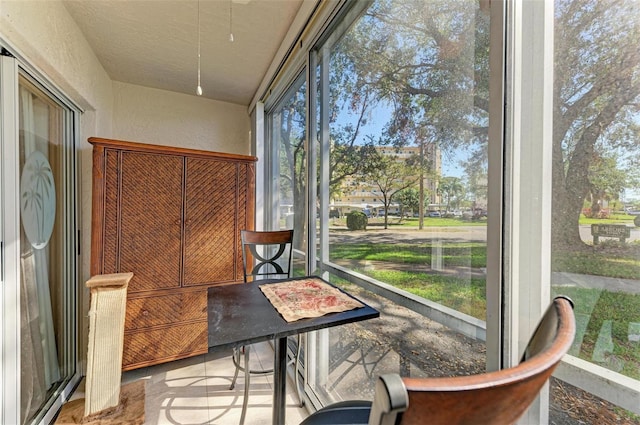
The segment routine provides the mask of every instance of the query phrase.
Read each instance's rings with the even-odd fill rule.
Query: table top
[[[379,317],[379,312],[364,303],[364,307],[337,313],[331,313],[317,318],[301,319],[294,322],[287,322],[277,311],[258,287],[264,284],[281,282],[284,280],[263,280],[254,282],[210,287],[208,291],[208,334],[209,348],[218,348],[233,347],[275,339],[335,326]],[[298,279],[309,279],[308,275]],[[343,291],[341,291],[353,298],[358,299]],[[296,277],[288,280],[297,280]]]

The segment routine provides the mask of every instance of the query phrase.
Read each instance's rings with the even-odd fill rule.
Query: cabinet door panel
[[[254,187],[251,183],[250,178],[252,176],[249,172],[249,166],[241,163],[238,167],[238,184],[239,188],[237,201],[238,205],[237,219],[238,223],[236,231],[236,239],[238,242],[236,245],[236,280],[243,280],[244,276],[242,260],[241,231],[247,229],[252,230],[253,226],[248,213],[247,208],[251,203],[250,198]],[[253,214],[253,210],[251,210],[251,218]]]
[[[125,329],[126,331],[176,323],[183,321],[191,321],[206,320],[207,316],[207,290],[188,291],[184,291],[174,291],[174,294],[158,296],[149,296],[129,299],[126,306],[127,312],[125,320]]]
[[[183,159],[178,156],[149,154],[124,151],[122,155],[121,164],[120,229],[119,272],[133,272],[134,276],[129,286],[129,292],[143,291],[180,286],[182,201]]]
[[[119,199],[119,183],[120,179],[118,163],[120,158],[119,151],[108,149],[105,153],[104,196],[104,227],[102,252],[103,258],[102,269],[98,273],[114,273],[119,272],[118,265],[118,260],[119,256],[118,249],[119,228],[118,223]]]
[[[237,209],[238,205],[238,180],[237,166],[234,162],[188,158],[186,174],[185,236],[184,259],[184,285],[208,284],[234,281],[237,267],[236,258],[238,239]]]
[[[125,332],[124,339],[124,348],[122,364],[123,371],[191,356],[206,353],[208,349],[208,327],[206,321],[184,324],[176,324],[171,327],[156,329],[152,329],[136,332]]]

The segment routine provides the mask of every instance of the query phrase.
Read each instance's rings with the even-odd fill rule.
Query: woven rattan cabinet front
[[[91,275],[111,273],[133,272],[134,276],[129,286],[126,311],[123,371],[204,353],[208,350],[207,329],[207,286],[242,282],[242,265],[240,241],[240,230],[253,227],[254,205],[254,157],[218,153],[97,138],[89,138],[93,146],[93,190]]]

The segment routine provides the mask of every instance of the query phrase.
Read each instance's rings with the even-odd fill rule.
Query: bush
[[[353,231],[356,230],[366,230],[368,220],[366,215],[362,212],[358,211],[351,211],[347,216],[347,221],[346,219],[348,229]]]

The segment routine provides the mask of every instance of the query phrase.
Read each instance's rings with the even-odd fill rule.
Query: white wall
[[[250,122],[246,107],[170,92],[115,82],[111,80],[61,1],[0,0],[0,44],[10,49],[18,58],[56,87],[84,111],[80,120],[79,148],[80,152],[80,227],[82,234],[81,273],[79,277],[80,298],[83,302],[83,318],[88,310],[88,292],[83,284],[90,277],[92,153],[87,138],[94,136],[241,154],[250,154]],[[87,323],[80,323],[82,331],[80,346],[85,348]]]
[[[81,229],[83,237],[82,274],[80,279],[83,283],[89,276],[89,269],[91,185],[91,147],[86,141],[89,136],[99,134],[110,135],[112,124],[112,82],[62,3],[58,1],[12,1],[0,0],[0,37],[12,50],[17,52],[22,60],[34,68],[81,108],[85,111],[81,118],[80,126],[81,186]]]
[[[246,155],[250,155],[250,119],[245,106],[212,100],[189,95],[117,82],[113,82],[114,99],[113,126],[112,138],[154,144],[183,147]]]
[[[0,39],[80,107],[84,110],[79,134],[81,163],[81,223],[83,253],[81,283],[89,278],[91,194],[91,147],[86,138],[93,136],[167,145],[172,145],[240,154],[250,154],[250,122],[246,107],[192,96],[115,82],[110,79],[61,1],[0,0]]]

